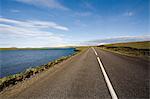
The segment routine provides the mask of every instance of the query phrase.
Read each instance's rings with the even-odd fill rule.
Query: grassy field
[[[150,49],[150,41],[144,41],[142,42],[133,42],[123,43],[109,44],[105,45],[105,46],[116,47],[114,46],[121,47],[128,47],[140,49]]]
[[[132,56],[138,56],[149,57],[150,55],[150,41],[144,41],[140,42],[133,42],[121,43],[109,44],[97,46],[100,48],[106,50],[115,52],[121,54]]]

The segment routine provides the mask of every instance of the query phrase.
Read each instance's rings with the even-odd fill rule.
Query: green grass
[[[150,49],[150,41],[144,41],[142,42],[135,42],[121,43],[111,44],[107,44],[104,46],[111,47],[128,47],[140,49]]]
[[[79,46],[81,47],[76,47],[76,50],[79,51],[83,51],[89,48],[89,46]]]
[[[97,46],[100,47],[102,49],[114,52],[121,54],[132,56],[136,56],[149,57],[150,55],[150,41],[144,41],[140,42],[131,42],[123,43],[109,44]]]

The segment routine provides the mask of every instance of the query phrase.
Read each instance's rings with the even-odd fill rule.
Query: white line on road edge
[[[97,59],[101,69],[104,76],[104,78],[106,82],[108,88],[111,95],[112,99],[118,99],[118,98],[112,85],[108,77],[107,73],[106,73],[104,68],[102,62],[101,62],[99,57],[97,57]],[[93,47],[92,48],[96,55],[97,55],[97,53]]]
[[[92,47],[93,50],[96,55],[97,57],[98,55],[94,48]]]

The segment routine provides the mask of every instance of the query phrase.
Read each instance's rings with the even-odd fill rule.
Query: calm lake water
[[[30,67],[33,67],[42,65],[59,58],[63,56],[67,56],[73,54],[74,52],[74,48],[65,48],[63,49],[55,49],[39,50],[10,50],[0,51],[0,77],[9,76],[7,75],[15,74],[19,72],[21,72],[26,69]]]

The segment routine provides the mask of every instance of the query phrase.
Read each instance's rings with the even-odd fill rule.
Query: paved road
[[[148,99],[149,97],[149,78],[150,80],[149,73],[150,69],[149,66],[149,62],[140,58],[130,57],[125,56],[104,51],[97,49],[96,50],[98,54],[98,55],[102,61],[102,62],[107,73],[110,79],[117,94],[119,98],[130,99]]]
[[[45,74],[40,74],[44,76],[38,76],[38,80],[33,81],[34,83],[29,85],[25,83],[26,88],[21,88],[22,86],[3,92],[5,93],[0,94],[1,98],[5,99],[9,97],[9,98],[14,99],[111,99],[110,91],[109,91],[102,72],[98,63],[97,58],[98,57],[100,58],[106,71],[112,85],[117,95],[120,99],[137,99],[135,98],[140,99],[138,98],[144,99],[148,99],[149,93],[149,82],[148,73],[149,69],[148,66],[149,66],[147,61],[138,58],[134,58],[123,56],[116,54],[104,51],[97,49],[95,49],[98,54],[97,57],[94,52],[91,48],[89,49],[88,49],[84,52],[72,57],[72,58],[57,65],[57,70],[53,69],[45,72]]]

